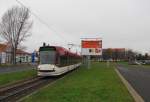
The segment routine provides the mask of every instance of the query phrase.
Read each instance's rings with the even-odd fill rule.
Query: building
[[[103,60],[116,60],[114,61],[125,60],[126,58],[126,49],[124,48],[106,48],[108,49],[103,49],[102,54]]]
[[[31,53],[26,52],[22,50],[18,49],[16,53],[16,62],[19,63],[30,63],[31,61]]]
[[[0,63],[11,63],[11,53],[10,46],[7,44],[0,44]],[[31,54],[20,49],[17,49],[16,54],[16,62],[19,63],[27,63],[31,62]]]

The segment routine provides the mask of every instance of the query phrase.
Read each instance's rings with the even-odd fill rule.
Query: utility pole
[[[68,43],[68,47],[69,51],[71,50],[73,46],[74,46],[76,45],[72,43]]]
[[[81,46],[76,44],[70,43],[68,43],[68,48],[70,52],[72,48],[75,47],[80,47]],[[78,52],[77,48],[76,49],[76,54]]]

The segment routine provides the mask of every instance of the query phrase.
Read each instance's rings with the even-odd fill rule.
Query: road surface
[[[145,101],[146,102],[150,102],[150,68],[146,68],[140,67],[141,66],[134,68],[136,67],[128,66],[118,65],[118,69],[119,71],[132,86],[139,94]]]

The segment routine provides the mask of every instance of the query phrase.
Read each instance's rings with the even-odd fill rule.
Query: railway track
[[[19,99],[40,88],[58,79],[59,78],[54,77],[56,78],[51,78],[53,77],[49,78],[40,77],[36,77],[34,78],[33,78],[29,80],[27,80],[23,82],[8,86],[0,88],[0,102],[15,102]]]

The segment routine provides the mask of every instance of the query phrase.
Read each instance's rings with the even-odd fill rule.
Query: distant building
[[[19,49],[17,49],[16,56],[16,62],[19,62],[19,64],[21,60],[21,63],[27,63],[31,62],[31,53],[29,53]]]
[[[124,48],[106,48],[108,49],[103,49],[102,54],[103,60],[109,60],[107,59],[112,60],[116,60],[114,61],[122,60],[126,60],[126,49]]]
[[[11,50],[9,45],[7,44],[0,44],[0,63],[11,63]],[[16,54],[16,62],[19,63],[27,63],[31,62],[31,54],[20,49],[17,49]]]

